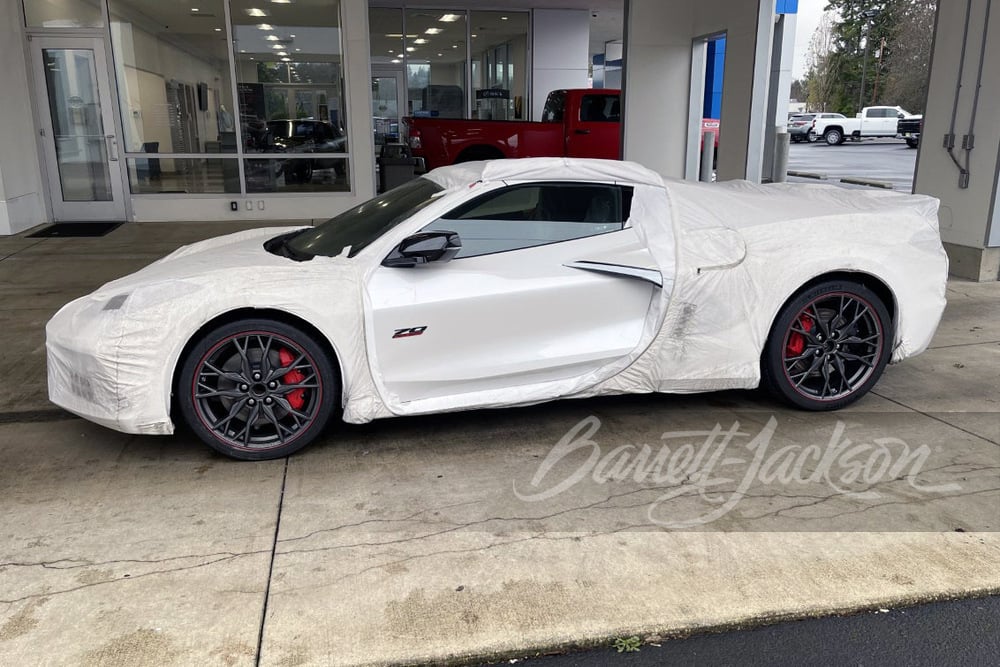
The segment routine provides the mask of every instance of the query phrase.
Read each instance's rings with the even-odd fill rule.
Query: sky
[[[793,78],[800,78],[805,74],[810,40],[822,16],[827,0],[799,0],[797,23],[796,27],[795,56],[793,67]]]

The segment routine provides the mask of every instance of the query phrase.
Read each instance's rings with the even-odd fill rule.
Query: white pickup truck
[[[900,119],[911,117],[910,113],[898,106],[872,106],[864,108],[855,118],[817,118],[814,130],[816,135],[822,137],[828,145],[839,145],[849,138],[855,140],[863,138],[888,137],[897,137],[897,124]]]

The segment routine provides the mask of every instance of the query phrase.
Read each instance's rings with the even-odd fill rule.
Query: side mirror
[[[429,231],[414,234],[406,238],[383,260],[382,265],[388,267],[398,267],[407,268],[435,262],[448,262],[458,254],[462,247],[460,238],[457,233],[448,231]]]
[[[898,113],[897,116],[898,119],[903,119],[905,118],[905,114],[901,113]]]

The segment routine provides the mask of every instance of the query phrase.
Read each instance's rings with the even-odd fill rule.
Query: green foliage
[[[811,48],[811,65],[805,81],[810,109],[841,112],[850,117],[862,107],[879,104],[899,105],[912,111],[921,110],[926,94],[926,80],[937,0],[828,0],[826,17],[813,37]]]
[[[613,646],[618,653],[629,652],[637,652],[640,650],[641,642],[640,638],[636,636],[615,639]]]

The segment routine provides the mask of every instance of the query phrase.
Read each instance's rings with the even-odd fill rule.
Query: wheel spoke
[[[843,393],[846,384],[848,391],[853,391],[853,387],[848,379],[844,362],[840,354],[834,356],[834,360],[837,371],[841,378],[841,384],[838,393]]]
[[[257,337],[258,345],[261,350],[261,372],[263,377],[268,378],[270,374],[270,369],[271,367],[269,355],[270,349],[273,342],[273,336],[267,336],[265,344],[263,337],[259,335]]]
[[[207,361],[203,363],[198,375],[205,374],[206,369],[211,373],[219,376],[237,384],[242,383],[246,383],[247,379],[242,375],[238,373],[220,370],[210,363]]]
[[[266,378],[266,382],[278,376],[283,376],[294,370],[296,370],[302,360],[305,359],[305,353],[299,352],[297,357],[291,364],[273,369]],[[306,366],[311,369],[311,364]]]
[[[255,424],[260,414],[260,407],[258,403],[252,406],[250,413],[246,422],[243,434],[243,442],[246,447],[250,446],[251,429]]]
[[[869,368],[874,367],[874,358],[876,353],[864,356],[865,357],[846,352],[841,352],[840,355],[844,360],[858,362]],[[867,359],[871,357],[871,362]]]
[[[245,405],[247,400],[245,397],[232,403],[229,413],[224,417],[213,424],[211,429],[224,432],[224,427],[228,425],[237,415]]]
[[[245,345],[241,346],[239,338],[234,338],[233,343],[239,354],[241,359],[241,363],[244,377],[249,378],[252,376],[252,367],[248,355],[249,339],[244,339]]]
[[[281,424],[274,412],[273,407],[265,405],[262,409],[266,418],[273,424],[277,436],[283,445],[286,440],[284,431],[288,431],[289,434],[293,433]]]
[[[245,395],[237,389],[213,389],[209,387],[204,387],[206,391],[203,391],[195,394],[195,399],[220,398],[230,398],[237,399],[241,398]]]
[[[808,370],[803,373],[803,377],[795,384],[796,388],[800,387],[805,380],[813,373],[817,370],[824,360],[823,356],[817,356]]]

